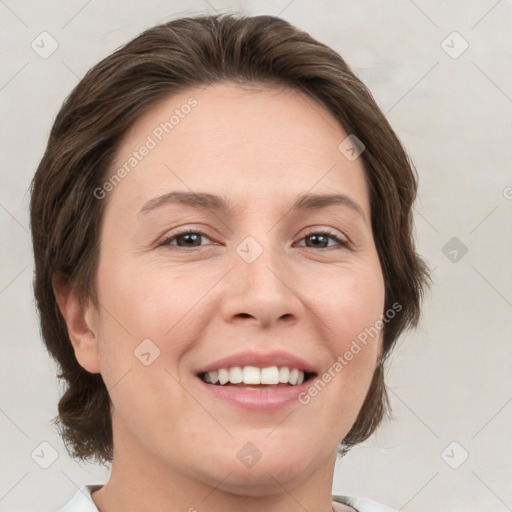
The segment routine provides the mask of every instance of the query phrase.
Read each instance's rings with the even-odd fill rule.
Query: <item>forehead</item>
[[[134,123],[121,142],[110,176],[124,166],[123,178],[118,180],[108,202],[139,205],[151,198],[175,190],[209,192],[246,201],[250,198],[270,202],[288,191],[294,196],[308,192],[342,192],[351,193],[369,217],[369,203],[363,165],[361,158],[350,162],[337,147],[348,135],[330,112],[313,99],[292,89],[257,86],[249,88],[227,83],[219,83],[205,87],[192,89],[169,96],[155,105]]]

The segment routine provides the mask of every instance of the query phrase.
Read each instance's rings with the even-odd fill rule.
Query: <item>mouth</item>
[[[196,369],[194,373],[199,390],[220,403],[248,411],[263,412],[272,412],[296,405],[299,396],[306,391],[318,374],[317,366],[313,363],[310,357],[302,358],[291,352],[282,350],[275,350],[267,353],[252,351],[233,354]]]
[[[197,377],[207,384],[218,387],[236,387],[250,389],[273,389],[299,386],[313,379],[317,376],[315,372],[309,372],[298,368],[286,366],[271,366],[267,367],[245,366],[235,366],[228,368],[220,368],[217,370],[197,373]]]

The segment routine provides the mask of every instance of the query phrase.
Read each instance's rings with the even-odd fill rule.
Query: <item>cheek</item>
[[[374,335],[370,338],[378,338],[375,334],[375,326],[379,324],[384,308],[385,295],[383,278],[379,265],[372,265],[345,267],[326,275],[321,279],[316,281],[316,287],[310,287],[306,294],[313,297],[319,312],[324,323],[331,328],[329,338],[335,340],[338,351],[345,350],[352,340],[365,337],[362,333],[369,331]]]
[[[180,265],[172,268],[150,263],[144,268],[109,261],[105,258],[98,270],[98,295],[101,305],[100,339],[105,342],[99,344],[105,370],[114,372],[111,378],[115,379],[122,370],[131,367],[135,361],[137,367],[140,362],[137,358],[139,352],[165,355],[159,361],[155,359],[156,365],[165,359],[169,369],[173,368],[183,352],[189,350],[203,327],[203,323],[209,321],[204,313],[198,315],[195,311],[204,310],[202,299],[223,274],[217,276],[211,272],[206,275]]]
[[[362,267],[344,268],[328,279],[324,279],[324,286],[320,289],[316,287],[316,311],[324,326],[324,339],[327,340],[331,364],[322,373],[324,382],[335,384],[329,386],[334,394],[331,400],[358,403],[363,400],[371,380],[381,347],[381,334],[385,295],[383,277],[380,270],[380,265],[366,265]],[[310,289],[307,293],[312,294],[314,290]]]
[[[192,339],[192,332],[184,336],[187,331],[186,314],[195,295],[187,288],[190,297],[186,298],[167,280],[162,279],[162,274],[137,272],[128,267],[104,265],[109,271],[98,269],[98,298],[102,305],[98,332],[100,351],[101,372],[118,416],[138,429],[151,431],[155,417],[155,404],[158,404],[158,415],[169,418],[187,406],[180,385],[180,376],[174,369],[182,354],[188,348],[180,341],[180,337]]]

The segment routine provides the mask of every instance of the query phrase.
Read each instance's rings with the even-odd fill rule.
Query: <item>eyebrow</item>
[[[167,204],[182,204],[191,207],[201,209],[208,209],[225,212],[234,210],[234,205],[224,197],[207,193],[183,192],[174,191],[151,199],[144,204],[139,213],[146,213]],[[340,205],[351,209],[359,214],[365,222],[367,221],[363,210],[360,205],[348,196],[344,194],[312,194],[308,193],[297,197],[290,209],[292,211],[300,211],[318,209],[334,205]]]

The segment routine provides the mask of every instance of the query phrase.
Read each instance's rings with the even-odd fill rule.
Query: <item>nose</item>
[[[238,322],[250,322],[261,328],[267,328],[280,323],[291,325],[299,319],[304,307],[300,298],[300,292],[297,288],[299,281],[293,271],[293,266],[286,259],[284,252],[278,249],[260,245],[259,250],[255,254],[261,253],[253,260],[244,253],[244,248],[254,252],[257,248],[253,240],[253,245],[243,247],[233,253],[233,267],[225,280],[221,307],[223,320],[229,323]]]

